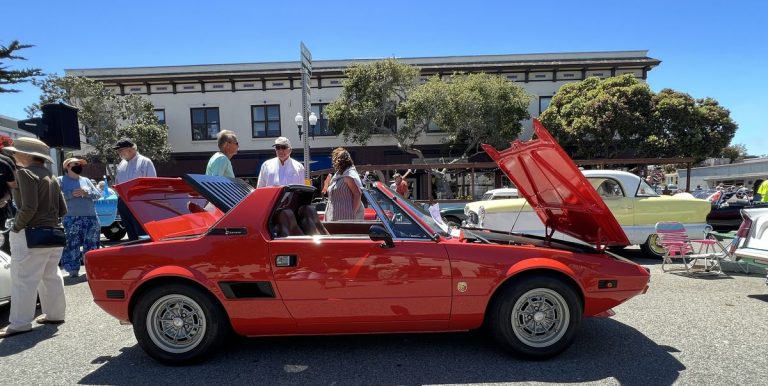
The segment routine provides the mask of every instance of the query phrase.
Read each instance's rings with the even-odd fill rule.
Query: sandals
[[[32,331],[32,329],[26,330],[17,330],[9,328],[4,328],[6,329],[0,330],[0,339],[5,338],[11,337],[12,336],[30,332]]]

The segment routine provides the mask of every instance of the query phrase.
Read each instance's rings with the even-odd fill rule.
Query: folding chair
[[[674,259],[680,259],[686,272],[690,273],[700,260],[703,261],[703,267],[705,272],[723,273],[720,262],[725,255],[722,251],[717,251],[718,245],[717,240],[709,239],[693,240],[689,239],[684,226],[678,222],[660,222],[655,225],[656,232],[658,236],[658,243],[664,248],[665,252],[662,264],[662,269],[665,273],[674,269],[667,269],[667,265],[674,264]]]

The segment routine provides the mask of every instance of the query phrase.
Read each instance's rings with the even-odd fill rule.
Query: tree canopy
[[[18,40],[13,40],[8,46],[0,45],[0,93],[14,93],[20,91],[17,89],[9,88],[6,86],[28,82],[37,76],[43,75],[41,70],[36,68],[29,68],[17,70],[9,70],[10,66],[5,64],[7,60],[27,60],[23,57],[17,55],[13,52],[23,49],[33,47],[32,45],[22,44]]]
[[[747,158],[749,156],[747,150],[746,145],[742,144],[734,144],[728,146],[724,148],[721,154],[723,158],[728,158],[731,163]]]
[[[650,127],[649,119],[652,109],[652,92],[648,86],[629,75],[604,79],[590,77],[580,82],[566,84],[554,95],[548,108],[540,116],[541,122],[553,135],[563,147],[572,151],[575,158],[615,157],[625,149],[629,148],[648,135]]]
[[[554,96],[548,109],[541,114],[541,121],[567,150],[576,158],[647,157],[693,157],[700,160],[713,156],[719,156],[732,139],[738,127],[730,117],[730,112],[712,98],[694,99],[690,95],[666,88],[658,93],[652,92],[646,84],[628,75],[603,79],[591,77],[581,82],[564,85]]]
[[[112,147],[117,140],[123,137],[132,138],[142,154],[156,161],[168,160],[171,148],[168,143],[168,126],[159,124],[152,103],[148,100],[138,95],[119,96],[104,87],[102,83],[88,78],[50,75],[44,79],[32,81],[42,92],[38,103],[30,106],[26,110],[30,118],[40,113],[41,106],[50,103],[63,102],[77,107],[81,135],[91,147],[87,155],[90,160],[106,163],[115,163],[119,159]]]
[[[391,59],[381,61],[353,64],[347,69],[341,96],[329,105],[326,110],[332,129],[347,141],[364,145],[370,140],[372,134],[387,134],[392,136],[403,151],[423,157],[416,146],[423,133],[432,127],[445,131],[445,140],[452,143],[460,143],[463,147],[462,158],[466,156],[483,142],[498,144],[506,143],[518,136],[522,128],[520,121],[529,118],[527,109],[531,98],[521,87],[499,76],[486,74],[455,74],[446,80],[436,76],[421,85],[419,81],[419,68]],[[397,117],[402,123],[398,126],[395,121]]]

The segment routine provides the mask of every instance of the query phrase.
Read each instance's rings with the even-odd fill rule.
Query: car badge
[[[458,282],[457,286],[457,290],[462,293],[466,292],[468,287],[466,282],[460,281],[462,282]]]

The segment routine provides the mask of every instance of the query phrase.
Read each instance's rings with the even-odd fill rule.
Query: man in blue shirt
[[[237,153],[239,146],[236,136],[233,131],[228,130],[224,130],[218,133],[218,145],[219,151],[214,154],[209,160],[207,166],[205,174],[215,176],[225,176],[234,178],[235,177],[230,159]]]

